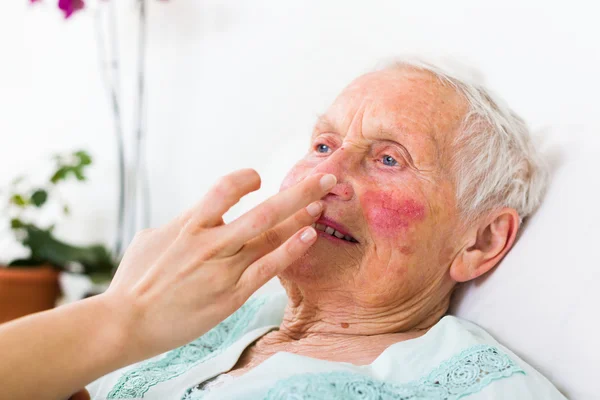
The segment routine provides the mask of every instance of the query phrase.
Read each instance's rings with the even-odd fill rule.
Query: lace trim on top
[[[233,314],[201,337],[188,344],[168,352],[163,357],[158,359],[154,358],[124,373],[108,394],[107,399],[143,398],[150,388],[160,383],[180,376],[195,366],[216,356],[240,338],[246,330],[248,324],[254,317],[259,308],[265,303],[267,297],[257,297],[249,300]]]
[[[393,384],[380,381],[358,374],[340,371],[336,372],[313,374],[312,373],[295,375],[280,381],[266,394],[265,400],[287,399],[304,400],[314,399],[411,400],[423,399],[432,400],[455,400],[480,391],[494,380],[506,378],[516,373],[526,373],[507,356],[494,347],[486,345],[480,345],[469,348],[443,363],[424,378],[405,384]]]

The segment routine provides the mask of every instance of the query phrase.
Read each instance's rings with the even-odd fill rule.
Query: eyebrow
[[[398,135],[405,137],[414,137],[414,134],[410,133],[410,130],[402,126],[393,126],[385,127],[381,125],[377,128],[377,133],[381,136],[381,140],[392,142],[401,147],[406,153],[407,160],[410,166],[416,170],[420,170],[415,164],[410,151],[408,147],[401,143],[399,143],[397,139]],[[327,115],[321,114],[317,116],[312,135],[312,139],[318,134],[320,130],[337,131],[336,126]],[[439,149],[437,141],[433,135],[427,135],[428,140],[432,142],[437,153],[439,153]]]
[[[398,135],[406,137],[414,137],[414,135],[410,133],[410,130],[402,126],[397,126],[385,127],[381,125],[377,129],[377,133],[381,136],[383,140],[386,140],[397,143],[400,145],[403,145],[396,140]],[[319,130],[338,131],[336,124],[331,121],[326,115],[323,114],[318,116],[314,126],[313,133],[313,138]]]
[[[319,129],[317,128],[320,128],[324,130],[331,130],[335,131],[337,130],[335,126],[329,118],[324,114],[319,114],[314,125],[312,136],[314,138],[315,135]]]

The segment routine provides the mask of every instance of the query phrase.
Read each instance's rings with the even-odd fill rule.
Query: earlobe
[[[465,282],[476,278],[484,274],[493,268],[504,256],[510,249],[514,243],[519,226],[519,218],[516,210],[509,208],[504,208],[490,215],[479,227],[479,229],[470,231],[466,239],[467,243],[455,258],[452,263],[449,271],[451,278],[457,282]]]
[[[457,282],[465,282],[475,278],[474,273],[480,260],[481,254],[475,247],[475,245],[467,245],[461,250],[451,263],[449,271],[450,277]]]
[[[466,248],[460,252],[452,262],[450,266],[449,272],[450,276],[454,281],[459,282],[465,282],[469,280],[471,275],[469,272],[470,271],[469,264],[465,256]]]

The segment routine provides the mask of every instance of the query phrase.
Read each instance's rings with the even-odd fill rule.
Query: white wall
[[[600,76],[599,26],[596,13],[587,2],[504,2],[358,1],[315,1],[290,2],[259,0],[202,1],[198,0],[150,1],[148,68],[148,154],[151,182],[153,224],[161,224],[195,202],[218,176],[242,167],[255,167],[264,177],[264,190],[233,210],[233,216],[276,190],[285,172],[303,151],[314,118],[346,83],[384,58],[403,53],[447,54],[482,69],[491,85],[536,128],[549,125],[600,126],[599,100]],[[59,229],[63,236],[81,241],[102,240],[112,243],[116,210],[116,151],[108,100],[101,82],[95,44],[94,6],[64,22],[51,0],[31,7],[28,0],[9,1],[0,4],[0,186],[8,182],[15,174],[40,168],[42,158],[55,151],[84,147],[96,157],[89,184],[85,187],[68,186],[67,193],[74,203],[74,216]],[[123,81],[127,102],[131,104],[136,30],[133,1],[119,1],[121,55],[128,75]],[[18,249],[10,241],[0,239],[0,261]]]

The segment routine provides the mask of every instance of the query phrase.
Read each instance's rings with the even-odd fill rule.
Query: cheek
[[[369,224],[371,230],[378,235],[389,237],[396,237],[408,228],[418,222],[424,220],[425,216],[425,206],[421,203],[413,199],[401,198],[396,198],[389,193],[373,192],[366,192],[361,199],[362,206]],[[406,248],[403,252],[405,254],[409,253],[410,249]]]
[[[305,178],[306,174],[306,169],[303,168],[297,165],[292,168],[288,173],[282,182],[280,186],[280,192],[292,186],[301,181]]]

